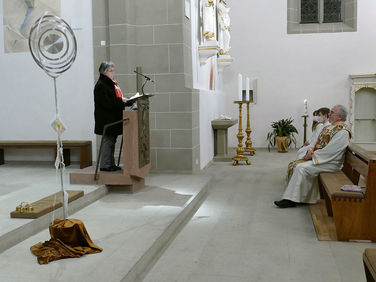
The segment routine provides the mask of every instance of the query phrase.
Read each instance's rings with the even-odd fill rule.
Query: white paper
[[[137,98],[143,96],[139,94],[139,92],[136,93],[136,94],[129,98],[129,100]]]
[[[362,190],[360,186],[356,185],[343,185],[341,188],[341,190],[346,191],[361,192],[362,192]]]

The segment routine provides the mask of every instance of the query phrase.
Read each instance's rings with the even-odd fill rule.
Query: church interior
[[[2,68],[0,106],[0,281],[251,281],[330,282],[376,281],[376,260],[364,253],[376,247],[376,209],[376,110],[376,58],[373,47],[376,3],[370,0],[294,0],[278,1],[188,0],[0,0],[0,14],[3,20],[0,30],[0,61]],[[313,180],[320,194],[317,204],[300,203],[292,208],[279,208],[273,202],[281,199],[286,187],[286,174],[289,163],[297,158],[298,151],[312,135],[313,111],[326,107],[331,111],[329,116],[339,115],[337,104],[347,109],[345,125],[350,145],[343,150],[344,167],[341,171],[321,173]],[[103,139],[94,133],[94,88],[100,76],[98,68],[103,61],[114,62],[114,77],[126,99],[141,93],[132,107],[125,108],[122,122],[123,136],[118,136],[114,153],[121,171],[100,171],[99,166]],[[93,243],[100,248],[101,252],[55,260],[43,265],[31,250],[36,244],[50,239],[54,219],[67,217],[82,220]],[[269,138],[273,122],[290,119],[294,128],[285,153]],[[361,187],[360,193],[339,191],[344,184]],[[71,190],[80,191],[73,200]],[[47,205],[39,214],[38,205]]]

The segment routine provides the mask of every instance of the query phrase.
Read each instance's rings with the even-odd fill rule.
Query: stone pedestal
[[[214,131],[214,161],[231,161],[232,157],[228,155],[228,128],[236,124],[238,120],[236,119],[225,120],[221,119],[217,119],[210,122],[212,123],[212,127]]]
[[[209,58],[218,54],[219,50],[218,42],[215,40],[211,40],[213,41],[208,41],[198,47],[199,57],[200,61],[200,65],[202,65],[206,64],[206,60]]]

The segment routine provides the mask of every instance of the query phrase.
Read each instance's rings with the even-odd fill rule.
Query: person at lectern
[[[122,114],[124,107],[127,103],[128,99],[123,96],[123,94],[114,77],[114,63],[109,61],[105,61],[100,64],[99,70],[100,76],[94,88],[94,98],[95,108],[94,112],[95,120],[95,134],[103,135],[104,126],[111,123],[122,120],[123,116]],[[114,153],[117,136],[122,134],[122,123],[119,123],[112,126],[108,127],[104,136],[102,136],[103,140],[100,163],[100,171],[112,171],[121,170],[121,168],[115,165]]]

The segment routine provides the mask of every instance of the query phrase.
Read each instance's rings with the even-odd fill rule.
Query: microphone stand
[[[142,93],[142,95],[145,95],[144,90],[144,88],[147,82],[150,81],[153,83],[155,82],[149,77],[143,74],[138,72],[135,70],[134,71],[135,73],[144,77],[145,79],[144,83],[143,84],[141,89]]]

